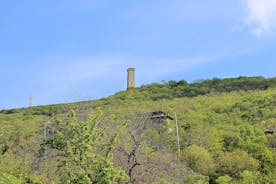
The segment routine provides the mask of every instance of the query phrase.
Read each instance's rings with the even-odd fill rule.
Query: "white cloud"
[[[157,82],[164,77],[175,74],[187,71],[200,65],[203,65],[211,62],[217,59],[216,57],[206,56],[193,56],[191,57],[182,58],[176,59],[175,58],[169,59],[157,59],[159,58],[152,59],[148,58],[144,59],[140,59],[144,61],[142,62],[136,62],[137,64],[136,65],[138,70],[136,71],[143,74],[142,80],[140,80],[144,83],[153,82],[153,81]]]
[[[111,78],[115,80],[121,80],[121,77],[125,75],[126,69],[129,67],[133,67],[137,68],[137,71],[142,74],[140,78],[147,79],[156,79],[168,75],[181,72],[186,71],[199,65],[208,63],[217,59],[217,57],[205,56],[195,56],[180,58],[169,58],[165,59],[145,57],[129,56],[125,56],[116,55],[112,56],[97,56],[79,57],[67,59],[62,58],[64,61],[59,63],[54,61],[59,59],[54,59],[51,63],[46,66],[41,67],[37,72],[37,76],[41,77],[43,81],[47,81],[48,84],[53,82],[59,85],[70,85],[78,83],[85,81],[97,81],[108,80]]]
[[[86,99],[94,99],[110,95],[118,91],[126,89],[126,79],[127,67],[135,67],[137,75],[137,86],[154,82],[159,82],[164,79],[167,80],[172,75],[186,72],[198,66],[207,64],[217,59],[217,57],[201,56],[195,56],[179,58],[155,58],[124,55],[113,55],[108,56],[90,56],[63,58],[51,58],[49,62],[39,61],[32,69],[26,89],[32,93],[34,97],[34,104],[61,103],[63,102],[78,101]],[[20,73],[22,69],[18,71]]]
[[[54,62],[37,70],[36,73],[37,78],[34,79],[34,83],[40,84],[42,80],[44,85],[55,91],[61,91],[65,89],[78,87],[86,84],[90,86],[92,85],[96,88],[103,88],[114,85],[124,88],[124,84],[126,83],[126,69],[129,67],[135,67],[137,70],[137,76],[140,75],[137,81],[137,85],[149,83],[155,81],[159,81],[167,76],[187,71],[193,68],[216,60],[218,58],[206,56],[198,56],[175,59],[175,58],[166,59],[137,57],[131,56],[108,56],[110,57],[101,56],[91,57],[86,57],[72,58],[60,63]]]
[[[34,99],[34,104],[38,105],[56,103],[60,103],[98,98],[110,95],[126,88],[126,73],[128,67],[135,67],[137,74],[137,86],[168,79],[168,76],[188,71],[198,66],[207,64],[217,59],[217,57],[201,56],[195,56],[179,58],[155,58],[124,55],[112,55],[108,56],[103,56],[63,57],[56,57],[40,60],[36,64],[24,65],[23,64],[15,71],[11,70],[14,76],[17,76],[17,83],[11,85],[22,86],[24,93],[20,94],[24,100],[16,106],[25,106],[28,102],[28,94],[32,92]],[[19,94],[10,94],[9,99],[17,99]]]
[[[250,27],[251,31],[255,36],[259,37],[272,34],[276,27],[276,0],[245,0],[245,4],[247,9],[247,15],[245,19],[246,24]]]

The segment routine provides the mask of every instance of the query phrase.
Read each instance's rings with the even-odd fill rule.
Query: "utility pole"
[[[29,99],[29,107],[32,107],[33,105],[33,98],[32,94],[30,94]]]
[[[176,128],[176,133],[177,139],[178,153],[180,157],[180,145],[179,134],[178,123],[177,116],[176,112],[174,112],[175,116]]]

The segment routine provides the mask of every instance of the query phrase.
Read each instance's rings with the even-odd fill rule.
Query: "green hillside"
[[[13,183],[126,183],[215,183],[219,184],[230,183],[276,183],[276,134],[264,133],[268,130],[276,130],[276,78],[250,77],[240,77],[238,78],[200,80],[193,83],[188,83],[183,80],[149,84],[119,92],[109,97],[93,101],[75,103],[33,107],[29,108],[4,110],[0,111],[0,184]],[[161,110],[169,114],[174,120],[167,119],[162,121],[149,119],[145,113]],[[178,145],[176,133],[176,119],[178,123],[180,152],[178,152]]]

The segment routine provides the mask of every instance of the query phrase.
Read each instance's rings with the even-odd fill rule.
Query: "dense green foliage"
[[[114,167],[112,162],[113,156],[113,148],[116,141],[117,135],[111,136],[111,140],[107,141],[109,138],[104,136],[103,131],[100,127],[98,117],[91,117],[85,122],[78,121],[74,111],[70,111],[68,119],[64,121],[60,120],[56,120],[56,124],[51,127],[56,129],[52,134],[48,134],[42,143],[41,148],[39,152],[41,157],[45,156],[46,153],[48,156],[53,154],[56,159],[57,157],[58,168],[60,179],[60,183],[88,184],[89,183],[118,183],[127,180],[127,177],[123,170]]]
[[[265,134],[265,130],[276,129],[276,78],[267,79],[260,77],[239,77],[241,78],[202,80],[189,84],[184,81],[171,81],[160,84],[156,83],[123,91],[109,97],[94,101],[77,103],[73,105],[56,105],[44,106],[21,109],[0,110],[0,183],[127,183],[218,183],[276,183],[276,134]],[[176,113],[178,121],[181,151],[178,155],[175,128],[175,121],[168,120],[161,122],[152,121],[141,117],[141,113],[162,110],[172,115]]]
[[[276,88],[276,78],[272,78],[268,79],[261,77],[240,77],[238,78],[228,78],[224,79],[214,78],[211,80],[198,80],[193,83],[189,84],[185,80],[175,81],[173,80],[166,82],[165,81],[161,84],[157,83],[153,83],[148,85],[144,85],[140,88],[136,88],[134,96],[137,101],[137,98],[143,101],[146,99],[154,100],[154,101],[162,99],[169,99],[183,97],[193,97],[201,95],[204,95],[216,92],[218,93],[236,91],[261,90],[265,90],[269,88]],[[116,95],[118,97],[122,99],[127,98],[125,95],[128,95],[123,92]]]

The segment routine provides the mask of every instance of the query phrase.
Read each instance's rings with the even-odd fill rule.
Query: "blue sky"
[[[142,0],[136,1],[120,0],[9,0],[0,2],[0,109],[5,109],[28,106],[30,93],[32,95],[34,105],[39,105],[68,102],[101,98],[113,94],[126,88],[126,68],[131,67],[136,67],[137,86],[154,82],[185,79],[189,82],[196,80],[217,77],[258,76],[275,77],[276,71],[276,0],[153,0]]]

